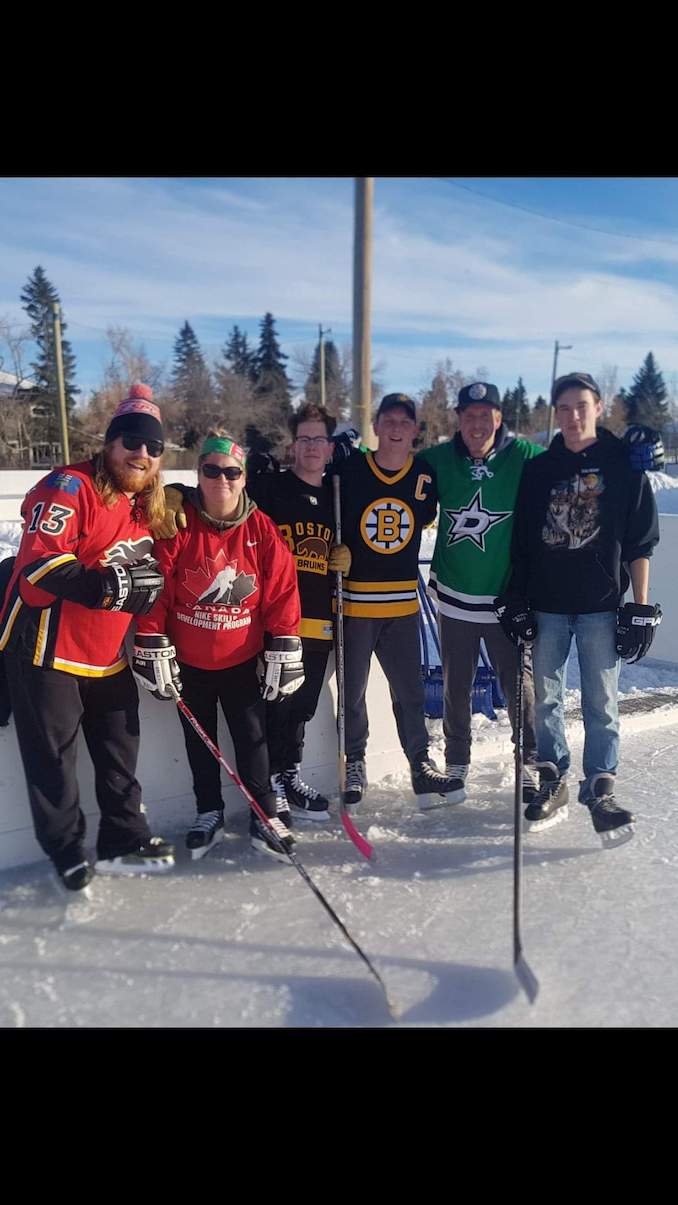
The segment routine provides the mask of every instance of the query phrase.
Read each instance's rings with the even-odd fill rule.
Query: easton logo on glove
[[[272,637],[267,634],[265,638],[264,660],[265,670],[261,686],[262,697],[268,702],[283,699],[296,691],[304,682],[303,649],[301,639],[297,636],[286,636]]]
[[[631,665],[646,655],[653,641],[656,629],[662,621],[662,611],[658,604],[650,605],[627,603],[618,609],[615,647],[619,656]]]
[[[138,634],[133,650],[132,671],[135,679],[140,686],[152,692],[153,696],[159,699],[168,700],[176,698],[172,687],[181,693],[182,687],[179,668],[176,658],[176,650],[165,634],[145,635]]]
[[[150,610],[164,586],[164,580],[157,561],[150,559],[145,559],[137,563],[114,563],[107,566],[101,573],[101,594],[95,609],[102,609],[114,612],[121,612],[142,615]]]

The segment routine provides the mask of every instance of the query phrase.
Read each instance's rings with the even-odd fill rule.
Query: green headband
[[[201,450],[201,455],[206,455],[213,452],[229,455],[239,460],[246,465],[246,455],[244,449],[234,441],[227,437],[212,437],[205,440]]]

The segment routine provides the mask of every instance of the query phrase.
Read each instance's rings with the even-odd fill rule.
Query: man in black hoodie
[[[515,511],[512,547],[513,572],[506,594],[497,600],[499,617],[511,639],[535,640],[533,653],[537,740],[541,789],[524,813],[530,829],[542,829],[567,816],[566,774],[571,763],[564,722],[564,697],[567,663],[573,636],[578,648],[585,739],[579,801],[589,807],[595,829],[605,845],[619,844],[633,836],[633,815],[617,805],[613,793],[619,754],[617,688],[620,659],[637,660],[646,653],[662,614],[658,606],[648,606],[649,558],[659,538],[657,511],[648,477],[631,466],[627,446],[597,424],[603,409],[599,387],[587,373],[572,373],[555,381],[552,399],[560,429],[546,453],[525,464]],[[633,588],[634,603],[621,604],[629,583]]]

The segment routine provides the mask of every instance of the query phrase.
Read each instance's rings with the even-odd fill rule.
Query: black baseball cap
[[[560,377],[554,382],[552,390],[552,404],[554,404],[559,396],[567,389],[571,387],[578,387],[591,390],[600,400],[601,396],[601,391],[595,379],[589,374],[582,372],[575,372]]]
[[[501,411],[502,407],[499,392],[495,385],[487,382],[475,382],[463,387],[459,392],[456,411],[462,411],[472,404],[487,404]]]
[[[416,405],[414,401],[407,395],[403,393],[393,393],[383,397],[377,411],[376,418],[377,418],[388,411],[398,407],[405,409],[412,421],[417,421]]]

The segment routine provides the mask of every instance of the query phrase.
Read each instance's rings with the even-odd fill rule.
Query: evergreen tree
[[[47,277],[42,266],[37,266],[21,293],[21,303],[30,320],[30,334],[37,348],[37,356],[31,365],[38,388],[36,399],[44,411],[44,427],[42,432],[36,432],[45,442],[58,443],[60,439],[59,401],[52,304],[60,301],[59,294]],[[75,404],[75,397],[80,391],[75,385],[76,360],[69,341],[62,337],[62,355],[67,413],[69,417]],[[62,315],[61,322],[62,336],[67,327]]]
[[[663,377],[654,359],[653,353],[649,352],[640,369],[634,378],[629,393],[621,392],[626,405],[626,417],[629,424],[644,424],[661,431],[669,420],[669,411],[666,399],[667,392]]]
[[[256,373],[255,396],[256,426],[265,438],[269,438],[277,451],[281,449],[287,437],[289,417],[291,413],[291,382],[288,377],[285,366],[288,356],[282,353],[276,336],[274,316],[268,311],[260,323],[260,337],[254,367]]]
[[[516,434],[527,431],[530,424],[530,409],[525,388],[522,379],[520,377],[514,390],[506,390],[502,401],[503,411],[503,419],[507,427]]]
[[[539,395],[533,407],[531,419],[531,429],[533,434],[547,433],[548,429],[549,406],[545,398],[541,395]]]
[[[206,428],[219,420],[219,415],[216,409],[213,382],[198,340],[190,324],[186,320],[174,342],[174,364],[172,372],[172,387],[175,399],[181,406],[183,413],[183,441],[185,448],[193,447]]]
[[[224,346],[222,354],[231,371],[237,375],[244,377],[253,377],[255,373],[255,354],[253,349],[249,346],[247,333],[241,331],[235,324],[228,339]]]
[[[329,340],[324,343],[325,375],[325,389],[326,407],[329,413],[340,419],[349,405],[350,393],[337,348],[333,341]],[[305,382],[304,389],[305,399],[319,405],[321,400],[320,375],[320,344],[318,341],[315,348],[311,368]]]

